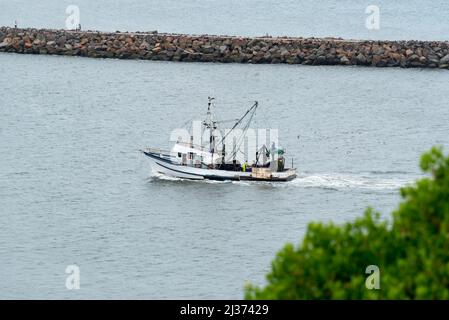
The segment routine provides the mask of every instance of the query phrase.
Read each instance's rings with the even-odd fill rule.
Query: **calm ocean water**
[[[84,58],[0,54],[0,241],[0,298],[241,298],[245,280],[261,284],[275,254],[286,242],[298,243],[310,221],[344,222],[359,216],[370,204],[386,218],[399,201],[398,188],[420,177],[418,156],[437,143],[449,148],[449,110],[447,106],[448,72],[443,70],[376,69],[352,67],[309,67],[303,66],[176,63],[90,59]],[[166,146],[171,130],[191,119],[202,118],[209,95],[217,97],[217,112],[226,119],[242,114],[254,99],[260,102],[255,126],[280,129],[280,138],[300,171],[300,178],[286,184],[193,182],[164,179],[151,174],[147,161],[137,151],[144,146]],[[285,1],[274,7],[266,1],[247,1],[237,7],[236,2],[194,1],[175,2],[123,1],[105,5],[107,1],[79,1],[86,26],[101,30],[140,29],[201,33],[334,35],[348,37],[367,37],[366,31],[356,29],[330,18],[345,13],[351,26],[355,24],[351,14],[365,6],[364,1],[346,1],[341,5],[334,1],[304,2]],[[444,38],[448,30],[442,19],[447,3],[435,1],[425,6],[397,0],[394,5],[380,0],[390,17],[403,13],[429,12],[428,21],[414,19],[425,29],[392,18],[389,31],[379,31],[379,37],[404,38]],[[25,25],[62,27],[54,12],[64,12],[66,1],[1,1],[0,24],[5,24],[18,14]],[[81,290],[67,291],[65,268],[71,263],[81,267]],[[103,4],[107,8],[104,16],[98,13]],[[321,14],[310,15],[319,7]]]
[[[79,5],[81,24],[84,29],[111,31],[139,31],[158,30],[162,32],[169,32],[203,34],[221,34],[259,36],[264,34],[299,36],[330,36],[362,39],[412,39],[449,40],[449,26],[447,19],[449,12],[449,2],[442,0],[427,1],[409,0],[344,0],[275,0],[127,0],[115,1],[105,0],[0,0],[0,25],[14,25],[14,21],[18,20],[19,26],[65,28],[66,12],[67,5]],[[364,12],[369,5],[377,5],[380,10],[380,30],[367,30],[364,24],[368,15]]]

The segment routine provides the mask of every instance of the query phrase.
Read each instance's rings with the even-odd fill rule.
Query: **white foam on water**
[[[226,181],[210,180],[206,179],[204,180],[196,180],[181,178],[171,176],[161,173],[153,171],[151,173],[150,179],[154,179],[166,181],[182,181],[200,183],[219,184],[231,183],[233,181]]]
[[[193,180],[173,177],[153,171],[151,178],[168,181],[184,181],[200,183],[219,184],[233,184],[239,186],[261,186],[284,187],[320,188],[337,190],[350,189],[381,190],[397,190],[414,182],[414,179],[409,177],[380,177],[377,175],[341,174],[319,173],[321,174],[304,174],[299,176],[293,180],[286,182],[247,181],[229,181],[203,180]]]
[[[154,171],[152,171],[151,174],[150,179],[155,179],[169,181],[181,181],[185,179],[170,176]]]
[[[342,189],[357,189],[380,190],[396,190],[413,182],[413,179],[402,177],[384,177],[350,174],[328,174],[325,173],[321,174],[313,174],[301,176],[287,183],[290,185],[300,186],[314,188],[312,187],[335,189],[339,190]]]

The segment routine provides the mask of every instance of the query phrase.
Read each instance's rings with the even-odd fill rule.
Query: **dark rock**
[[[343,64],[349,64],[350,60],[345,56],[344,56],[340,58],[340,62]]]
[[[367,62],[366,57],[361,53],[359,53],[356,58],[356,59],[359,65],[360,64],[366,64]]]
[[[314,62],[315,65],[322,65],[327,64],[326,62],[328,61],[326,57],[326,56],[321,55],[317,57]]]
[[[219,47],[219,50],[221,54],[223,54],[228,50],[228,46],[227,45],[223,45]]]
[[[0,43],[0,49],[8,47],[12,44],[6,39],[4,40],[2,40],[4,41]]]
[[[449,64],[449,54],[446,55],[440,59],[439,63],[443,65],[445,64]]]
[[[354,41],[332,38],[302,38],[274,37],[250,38],[206,35],[196,36],[169,34],[160,34],[156,32],[136,33],[122,33],[80,32],[56,30],[16,29],[0,27],[0,51],[23,53],[74,55],[103,58],[140,59],[174,61],[235,62],[240,63],[276,63],[322,65],[371,65],[381,67],[401,67],[440,68],[447,69],[449,64],[449,43],[436,41]]]

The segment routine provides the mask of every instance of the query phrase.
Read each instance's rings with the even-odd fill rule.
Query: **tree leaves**
[[[401,195],[403,200],[392,214],[393,220],[391,225],[380,219],[380,215],[368,207],[363,216],[340,226],[332,224],[310,223],[301,245],[297,246],[288,243],[276,256],[273,262],[271,271],[267,276],[268,284],[262,288],[251,285],[245,286],[245,298],[250,299],[449,299],[449,156],[445,157],[441,148],[435,147],[421,157],[420,168],[431,176],[419,180],[412,186],[401,188]],[[380,270],[380,289],[369,290],[365,285],[367,265],[377,265]]]

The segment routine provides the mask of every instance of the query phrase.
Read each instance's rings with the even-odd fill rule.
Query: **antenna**
[[[213,101],[214,100],[216,99],[213,97],[208,97],[208,111],[209,111]]]
[[[204,126],[210,130],[209,139],[210,146],[209,151],[212,155],[212,159],[215,152],[215,141],[214,130],[217,129],[217,122],[213,113],[213,109],[214,103],[212,102],[216,99],[213,97],[208,97],[208,107],[206,120],[203,123]],[[212,168],[214,167],[213,160],[212,161]]]

